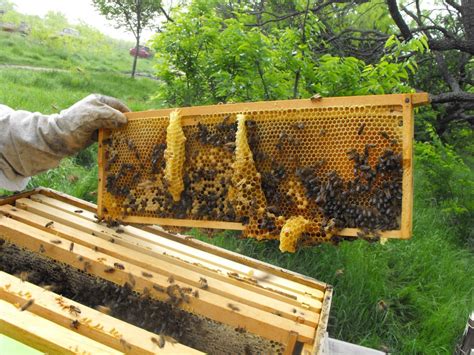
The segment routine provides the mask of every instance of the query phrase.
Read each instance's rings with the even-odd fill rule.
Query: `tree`
[[[248,3],[201,0],[194,0],[185,8],[176,9],[173,15],[174,22],[168,22],[154,38],[154,46],[157,50],[157,73],[163,84],[157,95],[168,105],[176,106],[230,102],[284,99],[298,97],[309,97],[315,93],[330,96],[374,94],[409,92],[413,90],[409,84],[409,73],[415,72],[415,56],[407,55],[426,52],[426,38],[415,39],[402,43],[393,35],[384,37],[383,55],[369,64],[361,59],[348,56],[336,56],[319,50],[324,44],[320,39],[325,28],[309,8],[307,0],[302,1],[284,10],[288,14],[301,11],[301,16],[290,18],[284,22],[274,21],[274,12],[280,4],[271,9],[272,1],[264,2],[270,7],[263,11],[260,6],[263,1],[253,10]],[[282,6],[289,6],[287,1]]]
[[[474,0],[445,0],[439,2],[440,9],[429,11],[421,7],[421,1],[417,0],[410,6],[398,6],[397,0],[387,0],[390,13],[404,40],[408,40],[422,33],[428,38],[428,44],[432,54],[428,59],[428,65],[435,69],[429,72],[427,82],[431,81],[437,77],[442,80],[436,80],[442,83],[438,88],[433,88],[431,99],[433,105],[438,108],[440,115],[436,123],[437,134],[443,134],[453,124],[466,122],[474,128],[474,77],[473,73],[474,37]],[[411,21],[407,22],[401,13],[400,8]]]
[[[133,63],[131,77],[135,76],[141,34],[143,29],[151,25],[152,25],[154,19],[162,12],[169,20],[171,20],[163,8],[160,0],[93,0],[93,3],[100,13],[105,16],[108,20],[115,21],[118,28],[125,28],[131,31],[136,39],[135,54]]]

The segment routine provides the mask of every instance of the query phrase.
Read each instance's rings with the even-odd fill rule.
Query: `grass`
[[[467,316],[474,306],[474,273],[468,271],[474,266],[474,255],[462,249],[450,235],[450,225],[440,218],[437,210],[416,203],[414,219],[415,225],[413,240],[407,241],[389,241],[386,245],[372,244],[362,241],[343,243],[338,247],[327,245],[300,250],[292,255],[279,253],[276,242],[259,243],[252,240],[232,238],[229,232],[210,239],[194,233],[201,239],[211,243],[315,278],[333,285],[335,293],[331,310],[329,333],[332,337],[379,349],[387,349],[396,354],[450,354],[458,338],[462,333]]]
[[[153,101],[152,98],[158,88],[157,81],[145,78],[132,79],[122,74],[111,72],[78,71],[62,72],[39,72],[20,69],[0,68],[0,74],[2,78],[0,82],[0,102],[16,109],[23,109],[33,111],[37,110],[46,114],[54,113],[71,105],[91,93],[99,93],[114,96],[122,100],[133,110],[143,110],[159,106],[159,102]]]
[[[0,64],[23,65],[61,69],[74,69],[79,68],[84,70],[112,72],[130,73],[133,59],[129,54],[129,50],[134,44],[116,40],[109,39],[107,44],[99,46],[87,45],[80,44],[80,39],[71,38],[67,38],[70,46],[64,46],[54,41],[40,41],[15,33],[0,32]],[[150,74],[154,73],[152,59],[138,59],[137,72],[141,73]],[[73,53],[69,48],[73,47]]]
[[[417,165],[415,181],[414,238],[409,241],[391,241],[384,245],[361,242],[343,243],[338,247],[326,245],[301,250],[292,255],[279,253],[276,242],[259,242],[239,238],[234,233],[226,232],[209,239],[196,231],[189,232],[208,242],[315,278],[333,285],[335,289],[329,331],[332,337],[376,348],[387,348],[395,354],[450,354],[463,329],[468,315],[474,308],[474,254],[459,242],[461,230],[453,227],[453,223],[437,206],[430,203],[433,198],[431,191],[425,187],[433,183],[425,175],[423,165]],[[37,72],[7,68],[0,69],[0,102],[17,109],[53,113],[70,105],[92,92],[98,92],[120,98],[135,111],[158,107],[160,103],[152,99],[159,87],[157,82],[145,78],[132,80],[119,73],[123,64],[117,64],[115,71],[96,71],[102,66],[111,69],[106,59],[83,57],[85,69],[62,72]],[[94,202],[97,183],[96,147],[92,146],[74,157],[65,159],[59,167],[33,178],[29,186],[47,186]],[[69,68],[70,59],[64,60],[59,55],[26,40],[31,56],[19,55],[22,45],[15,43],[0,53],[0,63],[6,59],[14,63]],[[5,40],[0,37],[0,47]]]

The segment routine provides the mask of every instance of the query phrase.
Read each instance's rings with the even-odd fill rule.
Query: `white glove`
[[[130,110],[118,100],[107,96],[92,94],[58,114],[49,116],[25,111],[16,111],[0,108],[0,170],[7,179],[13,181],[34,175],[57,166],[62,158],[76,153],[93,143],[95,134],[99,128],[115,129],[126,124],[127,120],[123,113]]]

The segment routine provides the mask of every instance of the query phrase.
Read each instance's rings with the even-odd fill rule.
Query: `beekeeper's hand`
[[[115,129],[126,124],[127,120],[123,113],[130,111],[123,103],[113,97],[94,94],[83,99],[67,109],[53,115],[45,115],[23,111],[15,111],[0,105],[0,173],[0,187],[12,190],[18,190],[24,188],[28,180],[26,178],[57,166],[62,158],[76,153],[93,143],[99,128]]]

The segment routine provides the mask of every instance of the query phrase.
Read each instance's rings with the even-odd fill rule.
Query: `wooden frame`
[[[178,285],[195,289],[199,287],[199,278],[202,274],[208,282],[208,290],[199,289],[200,297],[181,307],[186,311],[199,314],[232,326],[243,326],[249,331],[265,338],[280,342],[292,348],[297,340],[317,349],[317,345],[326,328],[332,291],[325,283],[206,244],[184,235],[166,233],[158,227],[139,228],[130,226],[121,226],[122,232],[118,233],[116,228],[109,228],[94,221],[95,205],[48,189],[37,189],[30,192],[4,199],[0,203],[0,232],[5,239],[15,244],[36,252],[43,248],[43,255],[80,269],[86,261],[89,265],[88,272],[117,284],[122,285],[133,277],[135,291],[143,292],[146,287],[154,298],[163,300],[165,295],[155,290],[152,286],[164,287],[168,285],[167,277],[173,275]],[[118,269],[111,274],[104,271],[117,263],[121,264],[125,270]],[[229,310],[229,303],[237,307],[238,311]],[[75,247],[70,251],[71,242]]]
[[[14,329],[9,331],[5,328],[7,335],[26,343],[31,344],[29,340],[21,335],[28,330],[32,335],[41,336],[38,328],[41,323],[49,324],[46,328],[48,337],[54,335],[50,340],[54,343],[47,345],[62,344],[64,339],[77,341],[77,347],[83,347],[93,353],[101,353],[106,350],[110,353],[153,354],[159,349],[151,339],[159,336],[90,308],[35,285],[21,280],[4,272],[0,272],[0,299],[13,305],[15,309],[8,312],[3,320],[8,324],[13,325],[14,319],[27,314],[28,323],[16,323]],[[172,354],[178,353],[197,354],[201,352],[174,342],[166,342],[160,352]],[[26,304],[30,299],[35,302],[28,308],[26,313],[21,313],[17,307]],[[71,305],[79,309],[81,314],[75,314],[68,310]],[[36,326],[30,330],[26,325]],[[59,329],[57,333],[50,330]],[[91,349],[92,344],[97,348]],[[36,341],[31,345],[35,347]],[[62,352],[66,346],[62,346]],[[42,351],[50,350],[42,348]]]
[[[402,107],[403,113],[403,165],[404,171],[402,185],[403,189],[402,206],[400,229],[380,232],[380,236],[384,238],[396,238],[407,239],[411,237],[412,231],[413,185],[413,141],[414,129],[413,108],[426,104],[430,101],[427,93],[413,93],[407,94],[375,95],[325,98],[318,100],[303,99],[299,100],[287,100],[263,102],[227,104],[220,105],[187,107],[180,108],[180,112],[183,118],[183,125],[195,125],[199,122],[193,117],[211,113],[233,113],[259,111],[265,110],[298,109],[335,106],[340,105],[348,106],[353,105],[398,105]],[[240,223],[232,222],[182,219],[164,218],[127,215],[122,218],[123,223],[156,224],[168,226],[224,229],[233,230],[244,230],[245,226]],[[174,109],[162,109],[142,112],[132,112],[126,114],[129,120],[138,120],[147,118],[168,116]],[[98,213],[102,217],[103,198],[102,194],[105,190],[105,178],[103,168],[99,168]],[[103,167],[105,162],[104,151],[101,143],[105,133],[101,130],[99,134],[99,166]],[[357,236],[359,228],[346,228],[337,232],[339,236],[353,237]]]

